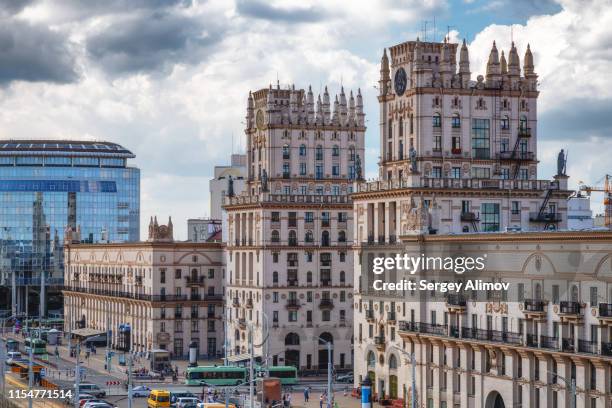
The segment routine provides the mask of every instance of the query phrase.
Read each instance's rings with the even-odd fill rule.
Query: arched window
[[[340,273],[340,281],[341,283],[345,283],[346,277],[345,278],[345,273],[346,272],[342,271]]]
[[[297,244],[297,234],[295,230],[290,230],[288,234],[288,237],[289,245],[294,246],[298,245]]]
[[[285,345],[288,346],[299,346],[300,344],[300,339],[298,334],[294,333],[288,333],[285,338]]]
[[[311,284],[312,282],[312,273],[313,272],[309,271],[307,273],[307,283]]]
[[[461,126],[461,119],[459,114],[457,113],[455,113],[452,117],[452,128],[460,128]]]
[[[434,114],[432,117],[432,126],[435,128],[440,128],[441,126],[441,115],[438,113],[434,113]]]
[[[391,354],[388,362],[389,369],[397,369],[398,364],[397,362],[397,358],[394,356],[396,355]]]
[[[305,234],[305,242],[310,243],[314,242],[314,239],[312,231],[308,230]]]
[[[519,126],[520,130],[521,130],[523,131],[527,129],[527,120],[526,116],[522,115],[520,118]]]
[[[374,353],[375,352],[370,351],[367,355],[367,363],[368,367],[375,367],[376,363],[376,357]]]
[[[349,149],[349,161],[355,161],[355,150],[354,146],[350,146]]]
[[[506,115],[504,115],[501,120],[501,129],[504,130],[508,130],[510,127],[510,120],[508,116]]]
[[[279,231],[275,230],[274,229],[271,233],[271,241],[274,242],[279,242],[280,240],[280,236]]]
[[[328,332],[324,332],[318,337],[322,340],[329,343],[334,343],[334,339],[332,334]]]
[[[332,156],[337,157],[339,156],[340,152],[339,146],[338,145],[334,145],[332,149]]]
[[[324,246],[328,246],[330,245],[329,232],[330,231],[323,231],[321,237],[321,245]]]
[[[236,329],[235,332],[235,340],[238,341],[240,340],[240,333],[238,329]]]
[[[279,272],[275,271],[273,273],[273,284],[278,284],[278,273]]]
[[[338,232],[338,242],[342,242],[342,243],[346,242],[346,235],[345,231],[342,230]]]
[[[301,146],[300,144],[299,151],[299,155],[303,157],[306,156],[306,145],[302,144]]]
[[[318,160],[323,160],[323,147],[320,145],[319,144],[316,148],[316,155],[315,159]]]

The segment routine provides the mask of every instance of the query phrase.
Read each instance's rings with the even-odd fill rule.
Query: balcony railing
[[[233,298],[232,306],[237,307],[241,306],[240,305],[240,301],[239,298],[235,297],[237,298]]]
[[[530,212],[529,218],[530,222],[543,222],[550,223],[554,222],[554,223],[563,221],[562,220],[562,214],[560,213],[546,213]]]
[[[531,135],[531,129],[529,128],[519,128],[518,132],[518,136],[521,137],[530,137]]]
[[[560,304],[560,314],[571,315],[579,315],[580,313],[581,307],[580,303],[571,301],[561,301]]]
[[[446,300],[447,305],[451,306],[460,307],[466,307],[467,303],[465,298],[463,296],[459,295],[449,295]]]
[[[253,308],[253,300],[251,298],[247,298],[246,302],[245,307],[251,309]]]
[[[545,307],[547,303],[546,301],[535,299],[526,299],[524,302],[524,311],[527,312],[545,312]]]
[[[405,331],[421,333],[443,336],[447,336],[447,326],[434,324],[415,322],[400,321],[399,326],[399,331]]]
[[[187,285],[200,285],[205,283],[205,277],[203,276],[187,276],[185,277]]]
[[[319,306],[319,308],[324,309],[331,309],[334,307],[333,300],[329,299],[321,299]]]
[[[357,183],[356,192],[366,192],[383,191],[413,187],[436,188],[461,189],[489,189],[512,190],[539,190],[558,189],[558,184],[549,180],[532,180],[510,179],[487,179],[465,178],[442,178],[422,177],[415,187],[414,183],[403,179],[381,180]]]
[[[479,215],[473,212],[462,212],[460,218],[461,221],[464,222],[478,222],[479,220]]]
[[[574,339],[564,339],[566,338],[562,339],[562,351],[567,352],[571,352],[571,353],[575,352],[574,341]]]
[[[374,342],[377,347],[384,347],[386,344],[386,340],[384,336],[378,336],[374,337]]]
[[[540,336],[540,347],[550,349],[558,349],[559,347],[559,340],[557,337],[553,337],[545,336],[541,335],[543,336]]]
[[[538,347],[538,343],[537,336],[534,334],[527,334],[527,339],[526,337],[528,347]]]
[[[396,321],[396,312],[394,311],[390,311],[388,312],[387,313],[387,320],[390,321]]]
[[[297,299],[290,299],[292,298],[288,299],[286,304],[286,308],[292,310],[290,309],[296,310],[294,309],[299,309],[301,306],[300,301]]]
[[[599,306],[599,316],[602,317],[612,317],[612,304],[608,303],[600,303]]]
[[[132,292],[119,291],[99,289],[89,288],[84,288],[72,286],[65,286],[62,290],[95,295],[113,297],[128,298],[136,300],[159,302],[186,301],[188,300],[188,295],[154,295]]]
[[[502,343],[519,345],[522,344],[522,338],[521,334],[506,331],[488,330],[471,328],[467,328],[463,327],[462,330],[462,337],[469,338],[481,341],[501,342]]]
[[[365,311],[366,319],[369,320],[373,320],[374,318],[374,311],[372,310],[367,310]]]
[[[601,353],[604,355],[608,356],[612,356],[612,342],[603,342],[601,346],[602,346]]]
[[[584,353],[595,354],[597,353],[597,343],[595,342],[584,340],[579,339],[578,342],[578,352]]]

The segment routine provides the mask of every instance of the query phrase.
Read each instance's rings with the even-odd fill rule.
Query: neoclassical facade
[[[404,399],[410,402],[412,390],[411,364],[407,353],[416,355],[416,388],[419,407],[570,407],[571,381],[575,381],[577,393],[576,407],[609,407],[612,403],[612,232],[588,232],[545,232],[537,233],[403,236],[396,246],[363,251],[360,255],[365,272],[356,271],[355,324],[355,353],[364,357],[355,360],[355,385],[369,376],[379,398]],[[420,276],[393,270],[377,277],[367,272],[368,257],[406,253],[412,256],[486,256],[486,271],[471,275],[467,272],[459,278],[437,270],[428,270]],[[373,278],[391,282],[400,280],[465,281],[474,278],[487,282],[506,282],[510,284],[508,291],[446,293],[415,291],[376,291],[372,288]]]
[[[178,242],[173,240],[171,219],[167,225],[159,225],[156,219],[152,219],[149,229],[149,240],[145,242],[126,243],[84,244],[77,239],[67,243],[65,253],[65,268],[64,307],[66,331],[82,327],[87,327],[100,330],[112,330],[112,345],[138,351],[146,351],[154,349],[167,349],[173,356],[182,357],[187,355],[190,342],[196,342],[199,356],[219,357],[223,351],[224,339],[223,320],[223,276],[225,272],[222,243]],[[130,336],[123,338],[121,334],[129,326]]]
[[[349,368],[352,364],[352,277],[353,265],[350,251],[353,234],[353,219],[352,204],[348,196],[352,191],[352,181],[361,177],[365,126],[361,93],[346,95],[343,88],[332,103],[327,87],[315,102],[312,90],[283,89],[278,85],[253,92],[248,99],[246,124],[248,178],[244,193],[228,197],[225,208],[228,213],[228,228],[226,290],[228,301],[225,314],[229,322],[228,337],[231,352],[236,358],[248,352],[248,331],[251,326],[255,334],[255,343],[261,343],[267,317],[270,334],[266,350],[257,349],[256,353],[275,365],[293,365],[303,370],[326,369],[328,356],[326,346],[319,338],[333,343],[333,363],[340,368]]]

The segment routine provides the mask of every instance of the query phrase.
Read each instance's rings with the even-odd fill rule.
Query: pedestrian
[[[321,394],[319,403],[320,407],[321,408],[323,408],[323,394]]]
[[[288,407],[291,407],[291,395],[289,392],[287,395],[287,403]]]
[[[304,396],[304,401],[307,402],[309,401],[309,391],[308,387],[305,387],[303,392]]]

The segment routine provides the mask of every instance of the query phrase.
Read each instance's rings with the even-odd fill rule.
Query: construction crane
[[[606,174],[603,178],[597,181],[596,184],[600,184],[603,179],[605,185],[601,186],[588,186],[581,182],[580,183],[580,190],[585,191],[588,196],[590,196],[592,192],[604,192],[604,225],[609,228],[612,228],[612,184],[611,180],[612,176]]]

